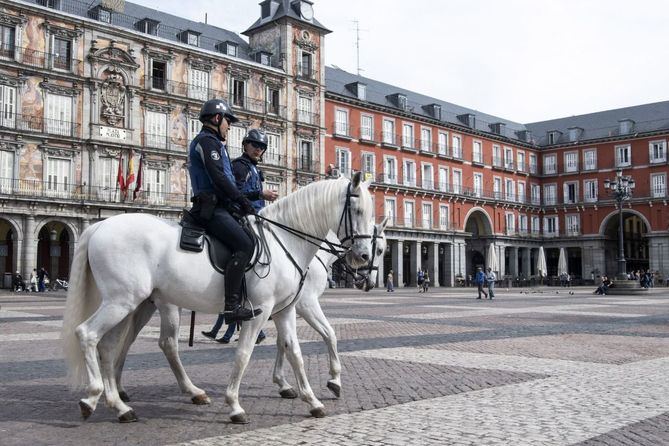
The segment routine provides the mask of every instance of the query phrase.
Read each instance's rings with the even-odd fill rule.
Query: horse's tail
[[[83,388],[87,382],[86,370],[82,346],[76,333],[77,327],[91,316],[99,306],[101,299],[91,273],[88,257],[88,248],[90,239],[99,226],[99,222],[87,228],[82,234],[74,253],[68,290],[61,337],[63,341],[63,347],[67,370],[67,379],[70,386],[73,390]]]

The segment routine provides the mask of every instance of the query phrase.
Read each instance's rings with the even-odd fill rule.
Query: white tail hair
[[[91,273],[88,257],[89,240],[98,228],[101,222],[88,227],[82,234],[75,250],[72,264],[61,336],[63,343],[63,348],[67,369],[67,382],[73,390],[84,388],[87,383],[86,369],[82,347],[76,332],[76,328],[96,311],[100,304],[101,299]]]

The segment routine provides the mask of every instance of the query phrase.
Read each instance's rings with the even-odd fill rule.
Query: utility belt
[[[191,198],[191,202],[195,205],[193,207],[198,215],[199,219],[207,223],[213,216],[214,211],[217,207],[221,207],[225,209],[238,221],[242,219],[244,215],[239,204],[226,199],[225,202],[220,202],[217,196],[213,193],[207,192],[203,192]]]

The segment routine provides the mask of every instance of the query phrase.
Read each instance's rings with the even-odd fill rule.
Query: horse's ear
[[[378,226],[380,230],[379,232],[383,232],[385,229],[387,225],[389,220],[388,216],[385,216],[381,222]]]
[[[361,184],[362,176],[361,172],[357,171],[353,176],[351,180],[351,182],[353,189],[357,189],[360,185]]]

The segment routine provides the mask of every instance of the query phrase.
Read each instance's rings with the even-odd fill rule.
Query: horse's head
[[[381,223],[374,225],[373,223],[372,255],[371,259],[365,267],[358,269],[358,275],[355,281],[355,287],[366,292],[367,292],[374,288],[377,280],[379,264],[383,261],[387,244],[385,233],[385,228],[388,222],[388,217],[384,217]]]
[[[362,181],[361,172],[354,174],[351,180],[340,179],[346,186],[344,193],[344,207],[339,222],[337,236],[348,250],[345,256],[346,263],[354,269],[362,267],[368,264],[372,256],[373,226],[369,224],[373,213],[373,205],[371,196],[368,190],[368,183]]]

